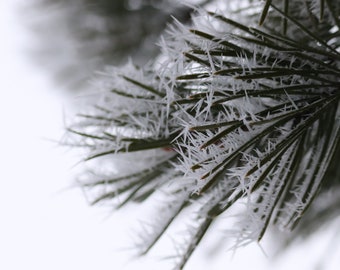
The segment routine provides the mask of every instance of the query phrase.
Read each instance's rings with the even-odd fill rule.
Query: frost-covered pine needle
[[[322,20],[315,20],[320,12],[318,1],[290,1],[288,12],[278,5],[280,1],[267,1],[268,8],[262,15],[261,27],[257,24],[261,11],[257,3],[249,2],[247,7],[235,11],[222,10],[216,13],[199,10],[193,15],[191,25],[184,25],[177,21],[170,26],[161,40],[162,53],[155,63],[140,69],[130,63],[119,69],[111,67],[97,76],[97,85],[101,91],[92,108],[87,108],[69,128],[69,139],[88,148],[87,160],[115,157],[125,158],[128,153],[135,153],[142,165],[137,168],[131,159],[131,167],[90,181],[87,186],[104,186],[102,194],[93,201],[98,202],[122,196],[121,206],[130,201],[139,202],[146,200],[157,190],[172,198],[169,207],[162,208],[163,215],[146,225],[142,237],[141,254],[148,252],[183,211],[191,212],[192,222],[187,231],[187,241],[179,247],[177,269],[182,269],[214,220],[242,198],[247,210],[242,215],[233,234],[238,241],[235,246],[261,240],[269,226],[276,225],[284,229],[293,229],[303,217],[325,182],[329,166],[338,154],[339,137],[340,39],[338,24],[339,2],[336,7],[327,0],[322,12]],[[287,28],[283,33],[277,26],[277,21],[283,21]],[[302,11],[301,4],[307,2],[307,10]]]

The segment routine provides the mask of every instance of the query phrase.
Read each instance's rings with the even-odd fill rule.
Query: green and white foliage
[[[155,62],[141,69],[130,63],[120,69],[110,68],[97,76],[97,84],[100,91],[92,107],[88,107],[69,128],[67,143],[80,144],[89,150],[86,159],[128,159],[131,165],[122,169],[106,170],[98,163],[98,171],[89,176],[84,185],[95,193],[94,203],[121,196],[119,207],[128,202],[142,202],[158,191],[164,194],[164,205],[161,209],[159,220],[145,233],[141,253],[145,255],[182,211],[191,212],[187,240],[180,246],[176,268],[181,270],[215,219],[239,201],[246,205],[246,210],[240,217],[233,233],[236,239],[236,247],[255,241],[260,241],[270,224],[290,231],[296,227],[320,191],[324,189],[339,189],[339,169],[333,166],[331,175],[328,167],[339,155],[339,146],[340,50],[339,19],[340,1],[295,0],[291,1],[241,1],[229,1],[230,6],[218,3],[220,10],[215,12],[199,9],[193,13],[191,25],[184,25],[177,21],[170,25],[160,41],[162,52]]]

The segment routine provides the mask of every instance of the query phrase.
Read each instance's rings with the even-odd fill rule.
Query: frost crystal
[[[157,189],[172,197],[169,208],[162,208],[165,214],[156,225],[147,226],[142,253],[148,251],[182,211],[192,211],[195,223],[188,231],[188,241],[179,248],[179,270],[183,266],[214,220],[239,200],[243,199],[247,207],[239,221],[238,231],[234,233],[238,240],[236,246],[261,239],[270,224],[290,229],[294,228],[312,202],[320,188],[339,141],[339,66],[340,54],[334,42],[329,45],[328,40],[336,38],[339,45],[339,33],[329,25],[333,18],[328,6],[323,15],[325,19],[320,25],[329,29],[322,41],[307,25],[312,24],[309,13],[294,13],[302,10],[297,8],[306,1],[293,1],[291,17],[273,4],[263,27],[257,26],[258,4],[230,14],[199,11],[194,15],[190,27],[176,21],[161,40],[162,53],[154,65],[139,69],[130,64],[120,69],[108,70],[98,76],[98,83],[102,91],[92,113],[81,114],[83,120],[70,127],[71,132],[84,138],[84,142],[91,150],[87,159],[115,154],[122,155],[126,152],[139,152],[146,153],[144,166],[129,174],[128,170],[105,181],[94,181],[92,185],[105,185],[114,190],[98,197],[95,202],[110,198],[118,194],[124,194],[126,200],[139,202],[147,198]],[[281,20],[289,26],[283,34],[274,27],[272,21]],[[319,10],[314,1],[308,1],[313,14]],[[294,37],[300,37],[306,41],[302,44]],[[242,19],[237,20],[242,13]]]

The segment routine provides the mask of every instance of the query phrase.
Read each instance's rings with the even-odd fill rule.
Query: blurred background
[[[141,66],[158,53],[158,48],[154,45],[165,24],[170,22],[173,14],[183,22],[188,21],[190,8],[181,8],[173,1],[99,1],[97,6],[83,0],[66,1],[45,1],[2,0],[0,4],[1,63],[0,114],[1,127],[0,138],[1,155],[0,222],[0,269],[8,270],[31,269],[39,270],[80,269],[85,270],[132,269],[171,269],[171,260],[163,260],[161,256],[167,251],[167,246],[152,253],[146,258],[137,259],[130,256],[131,236],[135,224],[133,207],[116,212],[109,208],[89,207],[84,195],[75,182],[80,158],[75,152],[58,144],[59,139],[63,136],[65,115],[72,110],[75,102],[85,91],[91,91],[89,82],[94,71],[107,64],[119,65],[127,61],[130,55]],[[214,269],[339,269],[340,259],[339,229],[339,218],[305,241],[299,241],[275,260],[269,258],[275,254],[269,240],[264,241],[263,247],[253,244],[232,254],[226,250],[217,251],[199,248],[187,265],[187,270]],[[87,2],[81,10],[79,2]],[[117,12],[117,17],[110,17],[113,11]],[[118,42],[113,43],[113,35]],[[210,1],[193,1],[201,3]]]

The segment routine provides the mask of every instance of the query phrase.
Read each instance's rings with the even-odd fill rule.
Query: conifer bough
[[[238,202],[245,202],[246,207],[233,234],[237,240],[234,247],[261,240],[269,225],[291,230],[307,215],[316,196],[331,189],[339,197],[339,170],[336,164],[339,154],[340,45],[339,24],[340,1],[318,0],[266,1],[243,1],[242,8],[236,5],[242,1],[229,1],[231,6],[218,12],[198,10],[193,14],[191,25],[186,25],[176,22],[169,26],[160,43],[162,53],[152,64],[139,68],[130,63],[120,68],[108,68],[98,75],[97,82],[100,92],[92,107],[88,107],[69,127],[67,142],[88,149],[86,160],[101,159],[110,161],[114,157],[128,160],[132,165],[114,170],[97,163],[95,172],[88,175],[83,184],[94,196],[93,203],[112,201],[119,195],[118,208],[129,202],[140,202],[162,193],[164,204],[160,209],[157,221],[141,233],[140,254],[146,254],[167,230],[174,220],[184,211],[189,211],[192,225],[188,228],[186,241],[182,242],[176,258],[176,269],[182,269],[215,220]],[[335,205],[328,218],[339,212]]]

